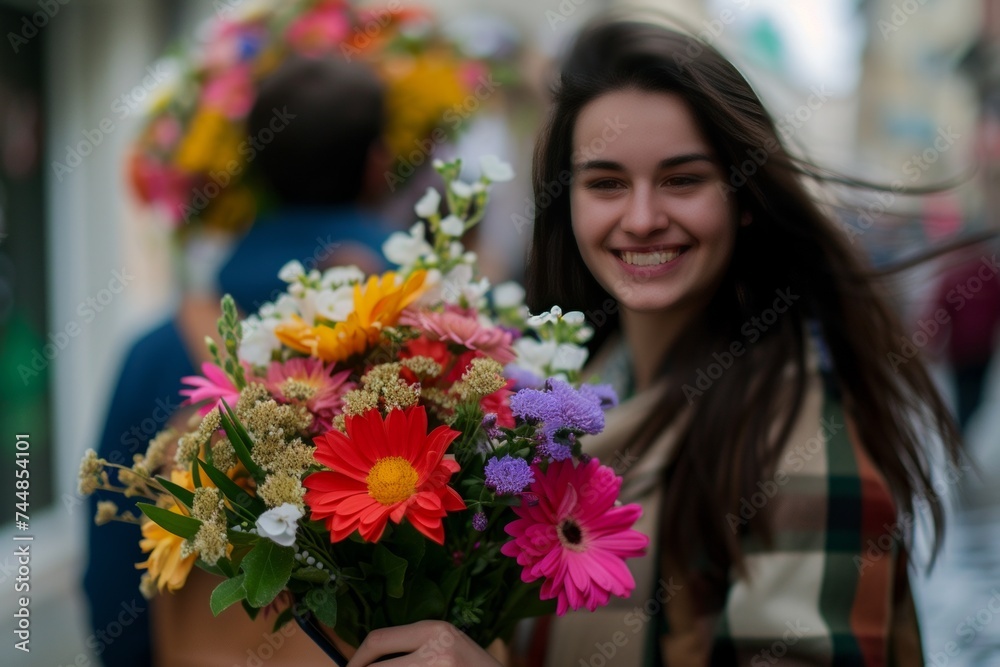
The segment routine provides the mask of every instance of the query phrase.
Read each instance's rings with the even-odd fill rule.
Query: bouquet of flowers
[[[171,69],[178,73],[172,86],[152,106],[133,149],[128,172],[134,190],[143,202],[154,206],[179,234],[200,227],[238,232],[250,224],[256,212],[261,186],[245,180],[252,154],[245,121],[253,105],[257,83],[291,55],[341,57],[370,63],[387,83],[387,124],[384,143],[398,160],[418,149],[433,135],[438,142],[458,126],[448,120],[493,68],[485,59],[468,57],[454,41],[441,34],[429,12],[390,1],[386,7],[362,9],[345,0],[269,0],[254,3],[240,13],[227,5],[207,27],[204,43],[188,57],[176,59]],[[397,181],[403,181],[414,169],[398,169]]]
[[[482,160],[482,180],[470,184],[459,180],[460,161],[434,163],[445,184],[443,195],[431,187],[415,207],[421,221],[387,240],[383,252],[399,269],[367,278],[353,266],[306,272],[294,261],[279,274],[289,287],[279,298],[241,321],[231,298],[225,297],[219,327],[223,350],[208,340],[214,362],[203,365],[203,376],[184,378],[188,400],[202,407],[189,433],[159,433],[131,467],[111,465],[88,450],[81,467],[81,490],[111,489],[148,500],[142,503],[143,592],[180,589],[194,564],[223,578],[208,602],[215,613],[239,602],[252,617],[268,605],[278,607],[278,625],[295,617],[316,619],[355,646],[373,629],[428,619],[449,620],[483,646],[509,635],[518,619],[604,605],[612,595],[627,597],[636,584],[624,560],[643,554],[649,539],[632,528],[642,510],[616,502],[621,482],[612,469],[582,454],[578,437],[603,430],[605,409],[617,401],[610,387],[578,383],[590,334],[582,313],[558,310],[529,317],[519,285],[504,284],[491,291],[459,239],[482,217],[492,183],[511,179],[511,167],[490,156]],[[106,501],[99,506],[97,520],[139,520]],[[116,485],[106,469],[118,468]]]

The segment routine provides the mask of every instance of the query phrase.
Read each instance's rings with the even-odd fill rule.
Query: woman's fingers
[[[423,621],[409,625],[382,629],[370,632],[347,667],[367,667],[384,656],[396,654],[406,654],[376,664],[381,667],[499,667],[499,663],[452,624],[442,621]]]
[[[410,654],[418,651],[426,645],[454,645],[457,640],[455,633],[459,632],[450,624],[438,621],[422,621],[413,624],[376,630],[368,635],[348,664],[348,667],[366,667],[381,657],[398,653]],[[389,667],[396,659],[384,663]]]

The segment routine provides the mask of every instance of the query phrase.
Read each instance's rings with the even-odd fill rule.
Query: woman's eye
[[[620,182],[612,179],[600,179],[587,184],[588,189],[599,190],[614,190],[623,187]]]
[[[683,176],[674,176],[669,178],[664,181],[665,185],[673,187],[685,187],[694,185],[701,182],[703,179],[697,176],[690,176],[687,175]]]

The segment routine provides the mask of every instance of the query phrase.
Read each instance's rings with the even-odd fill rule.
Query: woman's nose
[[[669,225],[669,218],[662,202],[658,200],[654,187],[636,186],[631,192],[620,222],[620,227],[625,231],[636,236],[646,236],[653,232],[663,229]]]

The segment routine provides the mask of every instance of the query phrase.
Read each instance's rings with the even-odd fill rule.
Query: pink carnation
[[[414,326],[430,335],[431,338],[455,342],[469,349],[479,351],[491,357],[503,365],[515,360],[515,354],[511,346],[513,334],[498,327],[486,327],[481,324],[474,313],[455,309],[450,309],[443,312],[426,311],[404,312],[401,322],[407,325]]]
[[[544,473],[538,465],[533,466],[535,481],[529,489],[538,499],[537,504],[523,504],[512,509],[519,516],[504,528],[514,539],[502,546],[501,553],[514,558],[523,567],[521,578],[527,584],[544,577],[540,593],[542,599],[557,599],[557,615],[585,607],[592,611],[608,603],[610,596],[628,597],[635,588],[635,581],[623,559],[644,555],[649,540],[647,536],[631,528],[642,513],[640,506],[633,504],[614,507],[622,481],[610,467],[600,465],[596,458],[575,467],[572,459],[550,463]]]
[[[188,376],[181,378],[181,382],[192,387],[180,390],[180,394],[188,397],[183,404],[195,404],[205,401],[206,403],[198,410],[199,414],[204,415],[220,405],[223,399],[230,407],[234,407],[241,393],[233,383],[225,372],[219,366],[205,361],[201,366],[203,376]]]
[[[342,411],[344,394],[354,388],[356,384],[346,381],[351,371],[344,371],[331,375],[334,364],[326,364],[317,358],[294,358],[284,362],[272,362],[268,368],[266,383],[269,391],[279,399],[283,398],[281,386],[285,381],[292,379],[308,385],[315,390],[315,395],[306,402],[307,407],[314,416],[313,431],[326,431],[331,430],[333,418]]]

